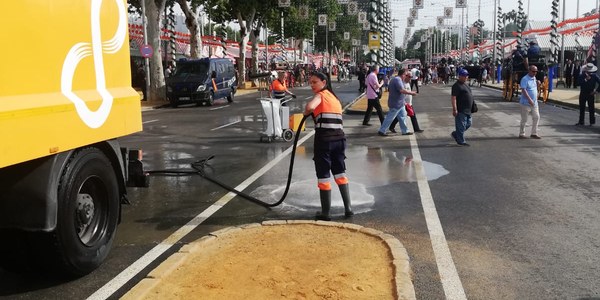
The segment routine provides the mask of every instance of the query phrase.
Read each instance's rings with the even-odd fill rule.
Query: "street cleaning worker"
[[[284,98],[286,94],[290,95],[294,98],[296,98],[296,95],[290,92],[287,88],[285,78],[285,72],[278,72],[278,78],[272,82],[270,89],[271,91],[272,97],[276,99],[280,99]],[[287,106],[287,103],[283,103],[282,106]]]
[[[343,130],[342,111],[342,107],[340,101],[333,92],[325,74],[319,72],[315,72],[310,76],[309,83],[315,95],[305,106],[304,115],[307,116],[312,114],[315,125],[314,150],[314,161],[320,194],[321,208],[321,213],[317,215],[317,219],[330,221],[331,193],[330,173],[332,174],[341,194],[345,210],[345,216],[349,217],[353,215],[348,184],[348,179],[345,173],[346,168],[345,163],[345,158],[346,138]]]

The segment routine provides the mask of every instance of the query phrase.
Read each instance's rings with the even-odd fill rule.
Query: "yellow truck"
[[[28,270],[46,269],[76,276],[82,276],[97,268],[108,255],[120,220],[121,205],[127,203],[126,186],[148,186],[148,176],[143,170],[140,151],[121,147],[117,138],[142,130],[140,96],[131,86],[127,0],[30,0],[30,1],[0,1],[0,56],[3,60],[0,64],[0,245],[0,267],[7,270]]]

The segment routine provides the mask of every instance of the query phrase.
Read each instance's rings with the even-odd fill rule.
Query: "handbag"
[[[478,112],[478,108],[476,103],[474,99],[472,105],[471,109],[471,113],[475,113]]]
[[[407,103],[405,105],[406,113],[407,111],[407,116],[411,117],[415,115],[414,109],[413,109],[412,105],[411,105]]]

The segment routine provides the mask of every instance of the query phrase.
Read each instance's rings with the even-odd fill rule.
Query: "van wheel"
[[[230,103],[232,103],[234,100],[234,93],[233,89],[232,89],[227,97],[227,101]]]
[[[208,106],[212,106],[214,103],[214,92],[211,91],[209,94],[209,97],[207,101]]]

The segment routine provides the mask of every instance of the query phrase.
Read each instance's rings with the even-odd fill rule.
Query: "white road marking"
[[[313,98],[315,96],[309,96],[305,97],[305,100],[308,100]]]
[[[446,240],[443,230],[428,183],[417,142],[416,138],[413,134],[410,138],[411,150],[415,167],[419,191],[428,230],[442,285],[445,293],[446,299],[462,299],[466,300],[467,298]]]
[[[116,276],[93,294],[87,298],[88,300],[107,299],[160,256],[174,245],[186,235],[192,231],[236,196],[234,192],[229,192],[209,207],[176,231]],[[236,190],[242,191],[272,168],[292,151],[292,145],[290,147],[236,187]],[[305,136],[298,141],[298,145],[302,145],[306,140],[314,135],[314,130],[308,132]]]
[[[241,120],[238,120],[233,122],[217,127],[210,130],[211,131],[212,131],[224,128],[225,127],[230,126],[237,123],[241,122]]]
[[[222,109],[230,106],[228,105],[224,105],[226,106],[221,106],[209,109],[211,111],[221,109]]]
[[[489,109],[489,106],[485,103],[484,103],[481,101],[476,101],[478,106],[483,108],[485,109]]]
[[[151,120],[143,122],[142,124],[146,124],[156,122],[160,120],[156,119],[155,120]]]

